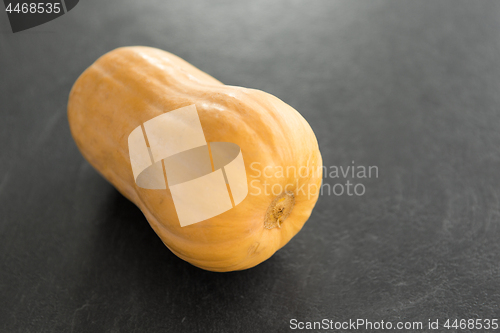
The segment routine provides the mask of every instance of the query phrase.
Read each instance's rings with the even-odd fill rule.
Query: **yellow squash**
[[[84,158],[126,197],[139,207],[154,230],[168,248],[179,257],[198,267],[212,271],[232,271],[250,268],[266,260],[282,247],[303,227],[317,201],[321,182],[321,157],[315,135],[306,120],[295,110],[276,97],[258,90],[225,85],[176,56],[158,49],[146,47],[124,47],[112,51],[101,57],[80,76],[71,90],[68,106],[68,118],[73,137]],[[242,202],[226,212],[201,222],[182,227],[179,222],[169,188],[161,190],[144,189],[136,185],[132,171],[127,140],[130,133],[143,123],[162,114],[190,105],[195,105],[207,142],[231,142],[240,146],[247,176],[248,194]]]

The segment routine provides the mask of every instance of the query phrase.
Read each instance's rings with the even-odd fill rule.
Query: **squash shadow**
[[[224,273],[209,272],[196,267],[178,258],[166,247],[155,233],[140,210],[114,189],[106,196],[107,200],[98,216],[104,216],[96,226],[85,262],[81,263],[80,281],[72,293],[81,303],[98,305],[82,309],[76,320],[76,327],[80,321],[82,325],[90,319],[100,323],[100,327],[105,327],[113,322],[113,326],[125,327],[133,316],[146,316],[151,323],[161,323],[170,328],[177,327],[174,331],[196,331],[203,330],[203,325],[213,324],[214,318],[224,322],[230,322],[238,315],[239,320],[255,327],[254,318],[272,304],[272,298],[279,298],[293,308],[298,307],[293,296],[300,281],[299,277],[294,278],[294,270],[285,267],[283,258],[278,253],[263,263],[248,270]],[[280,292],[276,294],[277,277],[286,277],[287,281],[297,281],[280,286]]]

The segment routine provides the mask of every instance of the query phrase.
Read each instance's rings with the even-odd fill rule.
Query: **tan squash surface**
[[[154,230],[169,249],[179,257],[198,267],[212,271],[229,271],[247,269],[265,261],[299,232],[309,217],[316,202],[321,184],[321,174],[316,170],[323,165],[316,138],[307,121],[294,109],[276,97],[258,90],[225,85],[176,56],[162,50],[146,47],[125,47],[111,51],[100,58],[79,77],[71,90],[68,106],[68,117],[73,138],[85,159],[125,196],[139,207]],[[206,140],[210,142],[231,142],[240,146],[245,165],[249,194],[239,205],[213,218],[184,227],[180,226],[170,191],[144,189],[136,186],[132,172],[127,139],[133,129],[158,115],[192,104],[196,106]]]

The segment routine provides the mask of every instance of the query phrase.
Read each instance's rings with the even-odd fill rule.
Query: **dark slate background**
[[[13,35],[3,10],[0,17],[0,332],[288,332],[290,319],[309,321],[327,318],[340,321],[361,318],[396,322],[500,317],[500,2],[491,1],[201,1],[81,1],[70,13],[41,26]],[[203,271],[175,257],[158,239],[139,210],[96,173],[81,156],[70,135],[65,109],[71,86],[81,72],[106,51],[124,45],[146,45],[160,48],[178,55],[227,84],[256,88],[272,93],[299,110],[315,129],[326,166],[373,165],[379,168],[379,178],[351,180],[366,185],[365,196],[322,196],[305,228],[284,248],[258,267],[245,271],[222,274]],[[345,179],[325,179],[326,184],[345,183]]]

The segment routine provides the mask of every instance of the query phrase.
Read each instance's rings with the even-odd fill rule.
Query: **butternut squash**
[[[278,98],[258,90],[225,85],[176,56],[158,49],[146,47],[122,47],[105,54],[81,74],[71,90],[68,105],[68,119],[72,135],[84,158],[120,192],[140,209],[153,229],[167,247],[180,258],[202,269],[221,272],[247,269],[265,261],[299,232],[310,215],[319,195],[322,161],[316,138],[310,126],[298,112]],[[128,140],[132,131],[156,117],[194,104],[207,143],[230,142],[239,146],[243,160],[248,193],[240,203],[220,214],[194,224],[181,226],[172,195],[171,186],[161,189],[149,189],[138,186],[133,172]],[[163,169],[168,162],[162,161]],[[201,205],[210,206],[210,202]]]

